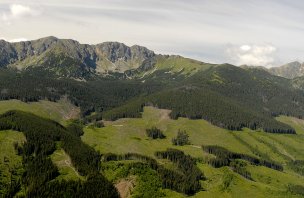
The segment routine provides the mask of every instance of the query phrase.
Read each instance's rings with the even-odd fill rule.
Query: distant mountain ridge
[[[135,45],[130,47],[122,43],[116,42],[104,42],[96,45],[82,44],[75,40],[69,39],[59,39],[53,36],[49,36],[35,40],[10,43],[4,40],[0,40],[0,68],[8,68],[22,70],[40,68],[54,73],[60,77],[66,77],[70,78],[83,79],[94,76],[117,76],[125,78],[139,77],[143,77],[147,75],[158,74],[158,70],[171,73],[179,73],[185,75],[192,75],[197,72],[207,69],[215,65],[175,55],[163,55],[157,54],[143,46]],[[262,66],[253,68],[264,70],[274,75],[292,79],[298,77],[304,76],[304,63],[296,62],[292,62],[285,65],[268,69]],[[250,66],[245,65],[240,68],[246,68]]]
[[[297,61],[296,61],[294,62],[293,62],[283,65],[279,67],[275,67],[271,68],[268,70],[271,74],[287,78],[292,79],[298,77],[304,76],[304,63],[301,63]]]
[[[106,76],[117,78],[123,78],[127,79],[134,78],[143,78],[144,76],[155,75],[166,72],[172,74],[181,74],[185,76],[193,75],[195,73],[209,68],[214,65],[176,55],[165,55],[157,54],[143,46],[135,45],[130,47],[122,43],[116,42],[105,42],[95,45],[81,44],[77,41],[70,39],[61,39],[52,36],[30,41],[11,43],[0,39],[0,68],[6,68],[19,70],[38,69],[46,70],[55,74],[59,77],[78,79],[85,79],[93,77]]]
[[[0,67],[16,68],[20,70],[25,68],[42,66],[46,68],[68,77],[81,77],[86,74],[91,73],[97,73],[102,74],[110,72],[115,72],[122,73],[127,70],[139,68],[145,61],[152,59],[157,55],[154,52],[144,47],[136,45],[129,47],[122,43],[114,42],[106,42],[95,45],[81,44],[77,41],[69,39],[59,39],[50,35],[50,37],[42,38],[37,40],[12,43],[2,40],[0,40]]]
[[[1,82],[0,87],[1,92],[0,99],[20,99],[24,101],[36,101],[47,98],[51,101],[57,101],[62,97],[67,95],[74,105],[79,106],[84,117],[96,112],[98,116],[110,120],[127,117],[140,117],[145,105],[153,105],[160,108],[172,110],[171,118],[185,117],[193,119],[204,119],[217,126],[231,130],[241,130],[246,127],[254,130],[258,129],[274,133],[295,133],[294,129],[273,119],[274,116],[283,115],[294,116],[300,118],[304,117],[304,99],[303,95],[304,81],[300,78],[295,81],[270,74],[268,70],[261,67],[239,67],[229,64],[211,64],[175,55],[158,55],[144,47],[136,46],[129,47],[121,43],[109,42],[93,45],[80,44],[76,41],[51,37],[26,42],[12,43],[1,41],[1,62],[4,69],[0,69]]]

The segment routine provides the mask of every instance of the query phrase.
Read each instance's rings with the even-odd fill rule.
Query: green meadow
[[[73,166],[70,157],[65,152],[62,148],[58,147],[56,151],[50,156],[52,161],[58,168],[60,175],[55,179],[62,180],[77,180],[79,179],[84,180],[84,179],[77,171]]]
[[[199,159],[197,165],[205,175],[207,179],[201,182],[203,190],[191,197],[282,197],[303,197],[304,195],[290,190],[290,186],[304,185],[304,177],[293,170],[288,163],[294,160],[304,160],[304,120],[280,115],[276,120],[288,124],[296,129],[297,135],[277,134],[266,133],[245,129],[241,131],[230,131],[215,126],[204,120],[190,120],[186,118],[180,118],[176,120],[170,119],[169,115],[170,111],[151,107],[145,107],[141,118],[122,119],[112,122],[105,121],[105,127],[97,128],[90,126],[84,127],[83,141],[102,153],[124,154],[129,152],[141,154],[155,158],[154,152],[173,148],[181,150],[195,158]],[[282,172],[261,166],[255,166],[248,163],[246,168],[251,174],[253,180],[249,180],[234,172],[228,167],[214,168],[206,163],[206,159],[214,156],[204,152],[201,148],[202,145],[218,145],[234,152],[246,154],[277,162],[284,166],[284,171]],[[16,100],[0,101],[0,113],[15,109],[30,112],[43,117],[53,119],[65,125],[70,118],[77,118],[79,110],[63,99],[58,103],[43,101],[32,103],[24,103]],[[9,182],[12,170],[17,171],[15,178],[21,177],[23,170],[20,156],[18,156],[14,147],[14,142],[22,143],[25,139],[23,133],[12,131],[0,131],[0,161],[1,179],[0,184]],[[77,173],[71,162],[70,157],[62,150],[59,143],[58,148],[50,157],[59,170],[60,174],[56,179],[60,180],[64,179],[71,180],[85,179]],[[149,186],[148,181],[139,176],[124,178],[119,178],[121,168],[116,169],[116,163],[127,164],[132,161],[122,161],[120,162],[105,162],[103,166],[114,167],[103,170],[107,178],[116,183],[123,180],[126,184],[130,179],[135,185],[134,194],[138,192],[137,185],[142,190]],[[179,146],[173,146],[171,140],[176,136],[179,129],[184,130],[188,133],[191,145]],[[154,126],[162,130],[166,138],[154,140],[146,136],[146,129]],[[185,195],[166,189],[159,190],[166,197],[185,197]],[[159,163],[164,165],[168,168],[176,168],[169,161],[157,159]],[[151,179],[156,180],[154,173],[150,171],[146,175]]]
[[[44,100],[42,100],[38,102],[32,102],[26,103],[19,100],[14,100],[0,101],[0,114],[2,114],[8,111],[13,110],[18,110],[32,113],[39,116],[50,119],[54,120],[62,124],[66,124],[66,121],[70,119],[79,118],[80,109],[71,104],[66,98],[63,98],[57,102],[52,102]]]
[[[192,197],[299,197],[304,196],[289,190],[289,185],[300,185],[304,183],[304,177],[295,172],[288,166],[288,162],[292,160],[304,160],[304,121],[294,118],[283,116],[276,119],[294,127],[297,131],[297,135],[275,134],[254,131],[247,129],[240,131],[230,131],[215,126],[204,120],[191,120],[184,118],[180,118],[177,120],[170,119],[168,115],[171,111],[163,110],[145,106],[142,118],[122,119],[112,122],[105,122],[106,127],[102,128],[84,127],[85,134],[81,137],[83,141],[102,153],[109,153],[122,154],[130,152],[142,154],[155,158],[154,153],[157,151],[162,151],[168,148],[175,148],[181,150],[190,155],[201,160],[197,165],[203,171],[207,178],[202,184],[204,191],[199,192]],[[213,156],[202,151],[201,145],[218,145],[234,152],[247,154],[280,163],[285,167],[283,172],[270,169],[265,167],[248,164],[246,169],[251,173],[253,181],[249,180],[234,172],[229,167],[216,168],[204,163],[205,159]],[[173,146],[171,140],[177,133],[179,129],[186,130],[190,139],[191,145],[179,146]],[[145,130],[153,126],[160,128],[167,137],[164,139],[158,139],[154,140],[147,137]],[[184,197],[184,195],[165,189],[166,197]]]

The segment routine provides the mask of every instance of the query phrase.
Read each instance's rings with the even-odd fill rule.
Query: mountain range
[[[296,61],[294,62],[293,62],[283,65],[279,67],[274,67],[269,69],[268,71],[273,74],[279,76],[280,76],[291,79],[298,77],[300,77],[304,75],[304,63],[301,63],[297,61]]]
[[[135,45],[130,47],[118,42],[107,42],[95,45],[81,44],[75,40],[47,37],[32,41],[12,43],[0,40],[0,113],[0,167],[0,197],[86,197],[118,197],[118,191],[130,192],[134,197],[219,197],[223,196],[234,197],[250,194],[249,197],[300,197],[304,195],[304,157],[303,153],[304,79],[301,72],[304,65],[296,62],[276,68],[267,69],[263,67],[236,66],[229,64],[210,64],[176,55],[160,55],[144,47]]]
[[[118,42],[106,42],[94,45],[81,44],[77,41],[69,39],[61,39],[51,36],[36,40],[12,43],[0,39],[0,67],[14,68],[19,70],[23,70],[29,68],[41,67],[47,70],[52,71],[61,76],[77,78],[84,78],[96,75],[110,75],[114,73],[118,73],[125,77],[130,77],[129,75],[134,73],[143,75],[146,71],[154,72],[156,66],[165,66],[161,63],[168,62],[172,62],[172,59],[184,59],[183,57],[177,56],[156,55],[153,51],[139,45],[135,45],[130,47]],[[274,67],[269,69],[263,68],[272,74],[291,79],[304,76],[304,64],[296,61],[278,67]],[[171,65],[172,69],[176,72],[177,66],[182,70],[192,70],[197,71],[201,69],[200,64],[205,64],[198,61],[192,60],[190,61],[197,65]]]

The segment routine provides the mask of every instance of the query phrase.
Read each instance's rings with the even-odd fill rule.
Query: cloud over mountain
[[[272,45],[268,44],[260,45],[249,45],[245,44],[247,45],[235,46],[230,46],[226,49],[226,53],[230,60],[234,63],[238,65],[262,66],[270,67],[274,65],[275,59],[275,53],[277,52],[277,48]]]

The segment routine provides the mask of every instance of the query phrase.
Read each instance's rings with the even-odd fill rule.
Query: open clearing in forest
[[[208,195],[210,197],[245,197],[299,197],[301,196],[287,192],[287,186],[291,184],[295,185],[304,183],[304,177],[290,170],[286,165],[288,161],[293,159],[304,160],[304,121],[289,117],[284,116],[277,118],[279,121],[292,125],[296,130],[298,135],[274,134],[254,131],[247,129],[240,131],[230,131],[215,126],[204,120],[190,120],[186,118],[180,118],[174,121],[167,116],[170,111],[158,109],[151,107],[145,107],[142,118],[122,119],[112,122],[105,122],[106,127],[102,128],[93,128],[87,127],[84,129],[85,133],[82,137],[82,140],[102,153],[110,153],[123,154],[128,152],[137,153],[153,157],[155,151],[161,151],[170,148],[175,148],[183,151],[191,156],[203,159],[210,154],[202,152],[201,145],[216,145],[224,147],[231,151],[255,156],[256,152],[284,165],[284,171],[282,172],[263,167],[249,165],[247,169],[251,174],[254,181],[247,180],[226,167],[216,169],[204,163],[198,163],[198,167],[204,172],[207,177],[207,181],[202,181],[202,185],[207,190],[199,192],[193,197],[203,197]],[[192,145],[180,146],[172,146],[171,139],[176,136],[178,129],[186,130],[189,135]],[[146,136],[146,129],[153,126],[160,128],[166,136],[166,139],[160,139],[152,140]],[[169,190],[165,190],[167,197],[183,197],[183,195]],[[223,190],[223,184],[227,182],[227,178],[229,178],[229,184],[227,188]]]

